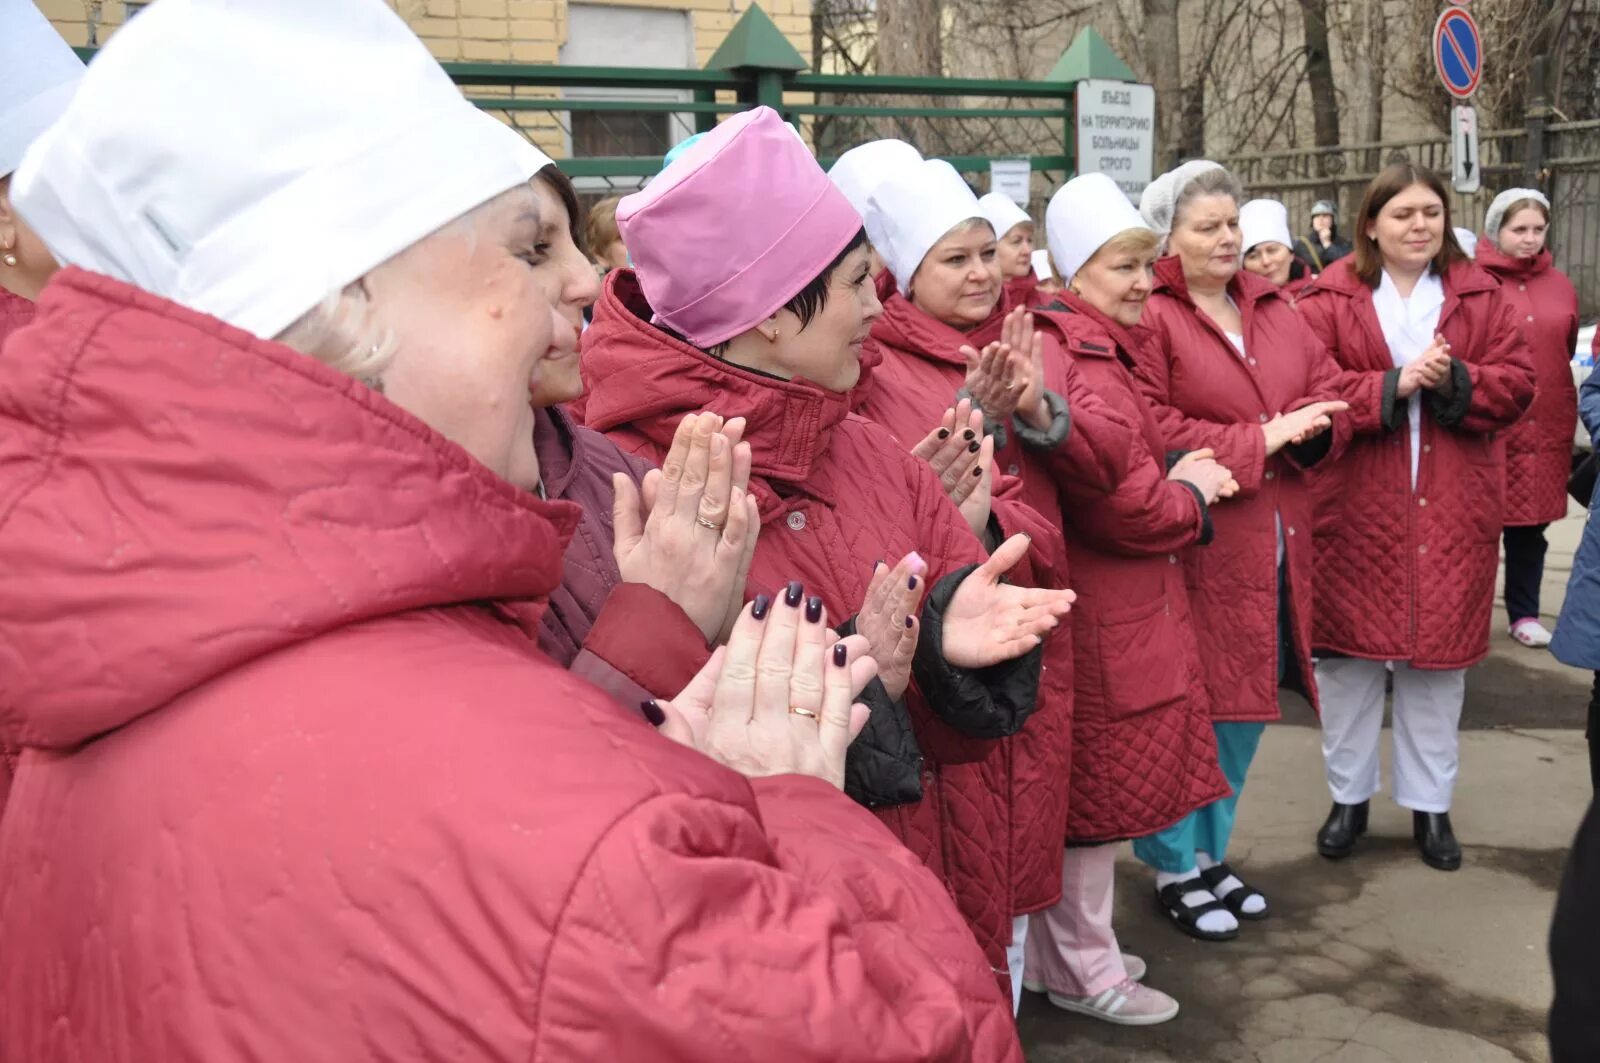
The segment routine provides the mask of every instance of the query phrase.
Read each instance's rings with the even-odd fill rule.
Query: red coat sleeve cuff
[[[678,694],[709,659],[710,652],[703,634],[677,605],[656,589],[637,583],[621,583],[612,589],[583,644],[583,648],[656,697],[672,698]]]

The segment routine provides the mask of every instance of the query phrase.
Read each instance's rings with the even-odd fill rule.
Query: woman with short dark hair
[[[1394,799],[1413,812],[1413,836],[1428,866],[1453,871],[1462,858],[1449,816],[1458,764],[1458,734],[1467,669],[1486,655],[1505,493],[1505,448],[1497,434],[1516,422],[1534,397],[1533,372],[1522,330],[1497,281],[1467,260],[1451,232],[1448,195],[1437,174],[1402,162],[1386,168],[1369,186],[1357,215],[1355,255],[1324,272],[1298,307],[1343,369],[1341,386],[1354,436],[1346,455],[1316,480],[1316,678],[1322,697],[1323,749],[1334,805],[1316,840],[1325,858],[1347,857],[1367,827],[1369,798],[1379,789],[1379,753],[1388,662],[1394,666]]]

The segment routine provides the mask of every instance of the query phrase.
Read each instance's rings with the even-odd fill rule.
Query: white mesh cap
[[[1512,188],[1498,194],[1491,203],[1486,212],[1484,226],[1484,234],[1492,238],[1496,237],[1505,219],[1505,212],[1513,203],[1526,199],[1535,201],[1544,206],[1547,213],[1550,209],[1550,203],[1547,197],[1537,189],[1525,188]]]
[[[1176,206],[1187,186],[1198,176],[1209,171],[1224,169],[1220,164],[1207,160],[1192,160],[1159,176],[1146,187],[1141,197],[1139,211],[1151,228],[1161,236],[1170,235]]]

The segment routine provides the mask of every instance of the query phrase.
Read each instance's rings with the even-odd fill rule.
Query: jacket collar
[[[718,359],[672,336],[648,322],[652,313],[632,269],[612,271],[596,306],[593,323],[583,336],[583,370],[587,393],[584,415],[587,425],[601,431],[626,427],[644,436],[663,452],[669,447],[679,421],[688,413],[712,410],[726,418],[746,418],[745,440],[752,446],[752,477],[775,481],[815,495],[820,493],[810,481],[836,426],[849,414],[848,397],[801,379],[784,380]],[[762,491],[752,479],[765,519],[780,506],[777,490]]]
[[[504,481],[431,428],[374,390],[301,354],[112,279],[69,268],[58,274],[44,294],[35,324],[9,342],[0,390],[0,498],[8,508],[0,539],[8,570],[0,592],[0,735],[14,744],[59,747],[120,727],[248,661],[363,621],[434,607],[545,597],[560,583],[563,551],[580,514],[574,505],[547,502]]]
[[[1487,239],[1480,243],[1475,260],[1479,267],[1497,278],[1522,280],[1545,273],[1553,267],[1553,256],[1547,247],[1537,255],[1527,259],[1514,258],[1503,253]]]
[[[1008,307],[1002,298],[988,318],[971,330],[965,331],[940,321],[917,307],[907,298],[896,293],[884,305],[884,312],[873,325],[871,335],[874,342],[905,355],[956,367],[965,371],[968,362],[960,350],[964,345],[977,349],[998,340]]]
[[[1073,338],[1070,349],[1074,355],[1120,360],[1132,367],[1132,352],[1137,349],[1137,342],[1129,330],[1082,298],[1064,289],[1055,296],[1056,302],[1040,311],[1047,317],[1058,315],[1078,315],[1105,333],[1111,344],[1105,345]]]
[[[1455,263],[1440,279],[1446,293],[1446,307],[1462,295],[1498,289],[1500,283],[1486,271],[1479,268],[1470,261]],[[1316,278],[1309,291],[1328,291],[1349,297],[1357,297],[1364,293],[1370,295],[1372,288],[1356,274],[1354,259],[1352,255],[1333,264]]]
[[[1238,306],[1242,315],[1247,319],[1251,316],[1256,304],[1266,299],[1283,298],[1283,290],[1276,285],[1241,268],[1228,283],[1226,291]],[[1195,305],[1188,288],[1180,257],[1171,253],[1155,262],[1155,292],[1168,294],[1183,301],[1191,306]]]

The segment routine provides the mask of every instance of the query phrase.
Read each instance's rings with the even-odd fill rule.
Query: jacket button
[[[1019,475],[1019,467],[1017,463],[1013,463],[1008,466],[1008,474],[1014,476]]]
[[[1253,367],[1257,364],[1257,360],[1253,357],[1248,359],[1248,364]]]
[[[1422,449],[1424,453],[1430,453],[1432,448],[1431,449],[1431,444],[1424,444]]]
[[[1428,549],[1426,544],[1421,544],[1418,548],[1419,554],[1426,554]]]
[[[1419,507],[1426,507],[1428,503],[1426,498],[1419,498],[1418,503]]]
[[[1178,558],[1176,554],[1169,554],[1169,563],[1176,565],[1178,562]]]
[[[1527,289],[1526,284],[1520,284],[1518,290],[1524,293]]]
[[[1289,536],[1293,536],[1296,535],[1296,530],[1294,526],[1290,526],[1287,530]]]
[[[1528,314],[1525,319],[1529,322],[1534,322],[1534,315]]]
[[[791,512],[785,521],[790,529],[797,532],[803,530],[806,526],[806,518],[803,512]]]
[[[1275,478],[1275,473],[1269,470],[1264,475],[1265,480],[1271,480]]]
[[[1259,415],[1259,421],[1262,423],[1266,423],[1269,419],[1268,415],[1264,412]]]

